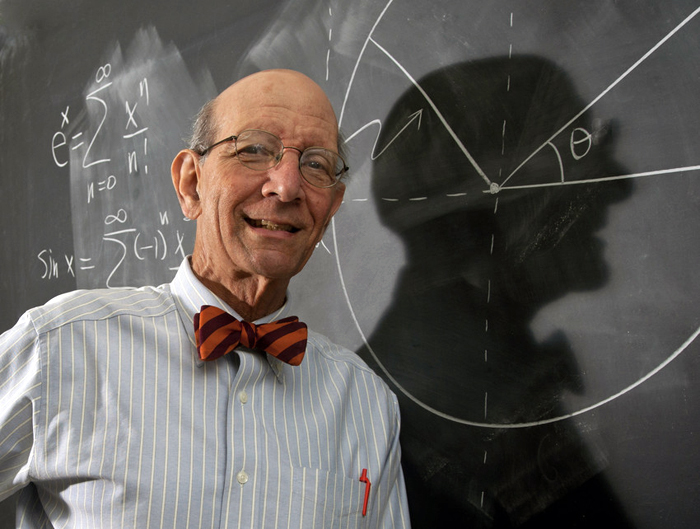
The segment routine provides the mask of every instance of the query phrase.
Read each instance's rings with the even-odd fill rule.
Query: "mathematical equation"
[[[108,163],[113,160],[109,155],[95,158],[93,148],[98,138],[103,131],[110,110],[106,100],[101,94],[114,85],[109,79],[112,73],[112,65],[108,63],[99,67],[95,76],[95,83],[99,86],[85,96],[86,104],[93,104],[100,114],[99,124],[92,134],[86,135],[82,130],[71,135],[71,144],[63,129],[70,124],[70,106],[60,113],[61,117],[61,129],[54,134],[51,145],[53,160],[58,167],[65,167],[69,162],[68,150],[76,151],[83,150],[82,168],[86,169],[95,165]],[[148,139],[146,135],[149,127],[139,127],[135,115],[139,102],[143,102],[147,107],[150,103],[147,77],[138,82],[138,96],[132,101],[125,101],[125,114],[121,117],[126,124],[123,139],[143,137],[143,152],[146,157],[148,150]],[[130,174],[138,169],[137,152],[134,150],[128,153],[128,170]],[[104,189],[113,189],[116,182],[115,175],[109,175],[108,180],[98,183]],[[94,197],[94,183],[90,183],[90,195]],[[148,174],[148,165],[144,169]]]
[[[128,221],[128,215],[125,209],[120,209],[116,215],[108,215],[105,221],[106,225],[119,224],[123,228],[105,232],[102,239],[105,243],[116,244],[118,249],[118,254],[114,262],[107,266],[107,277],[104,284],[107,288],[113,287],[111,280],[117,274],[124,263],[130,259],[145,261],[149,259],[165,261],[169,253],[178,255],[180,259],[184,259],[186,252],[183,246],[185,234],[176,229],[172,234],[168,229],[169,222],[167,212],[160,213],[161,228],[155,230],[155,234],[145,234],[136,228],[130,227],[123,227]],[[54,255],[53,249],[49,248],[40,250],[36,257],[41,264],[41,273],[40,278],[45,280],[58,279],[63,274],[76,278],[76,269],[80,271],[88,271],[95,270],[98,266],[92,257],[79,257],[76,262],[74,254],[63,254],[62,258]]]
[[[50,280],[65,275],[75,277],[79,288],[117,287],[159,283],[168,280],[186,255],[193,237],[193,224],[183,217],[173,191],[168,168],[188,122],[172,114],[172,98],[168,87],[173,76],[187,76],[186,69],[179,54],[161,47],[156,33],[145,33],[136,38],[134,58],[126,60],[117,45],[110,59],[96,68],[79,104],[66,105],[57,114],[57,129],[51,137],[50,152],[55,166],[69,170],[74,252],[60,252],[50,248],[41,248],[36,253],[40,280]],[[170,57],[169,61],[158,61],[158,55]],[[194,106],[185,116],[192,116],[196,110]]]

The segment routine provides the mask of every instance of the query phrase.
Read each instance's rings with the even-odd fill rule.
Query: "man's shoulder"
[[[368,376],[381,382],[382,385],[386,385],[381,377],[378,376],[358,354],[342,346],[335,343],[325,336],[315,331],[309,330],[308,341],[310,347],[312,347],[316,356],[323,361],[335,364],[337,368],[343,370],[364,376]]]
[[[325,336],[315,331],[309,329],[308,334],[308,343],[320,357],[327,361],[347,364],[351,367],[372,372],[365,362],[355,353],[346,348],[335,343]]]
[[[43,333],[64,325],[84,321],[98,321],[120,316],[130,316],[146,318],[160,316],[176,309],[168,284],[157,287],[78,290],[59,295],[43,305],[29,310],[28,314],[38,333]]]

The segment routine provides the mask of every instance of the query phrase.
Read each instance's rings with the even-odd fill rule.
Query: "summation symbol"
[[[166,234],[167,230],[156,229],[156,234],[151,236],[145,235],[138,229],[133,227],[123,227],[125,228],[104,232],[103,241],[116,244],[119,248],[119,254],[116,262],[111,268],[105,284],[108,288],[113,286],[111,283],[113,278],[130,254],[139,262],[148,260],[149,256],[158,261],[165,261],[168,255],[168,238]],[[124,208],[120,208],[116,213],[107,215],[104,221],[105,226],[117,225],[126,226],[129,220],[129,214]],[[172,253],[183,258],[187,255],[183,247],[184,235],[180,231],[175,230],[176,247]],[[90,270],[95,268],[90,259],[81,259],[81,270]],[[161,225],[165,226],[169,224],[167,212],[160,212]]]

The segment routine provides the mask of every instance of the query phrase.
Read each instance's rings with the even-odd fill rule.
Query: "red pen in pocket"
[[[365,492],[363,505],[362,516],[366,516],[367,510],[370,491],[371,486],[371,482],[367,476],[367,469],[363,469],[359,481],[365,483]]]

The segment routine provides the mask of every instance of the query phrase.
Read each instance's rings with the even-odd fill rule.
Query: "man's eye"
[[[273,156],[273,155],[270,149],[264,145],[260,144],[248,144],[250,145],[238,146],[238,152],[239,156],[244,157],[256,157],[256,158]]]
[[[321,173],[329,174],[333,174],[332,167],[331,163],[328,160],[321,156],[310,156],[305,159],[303,163],[303,167],[311,171]]]

